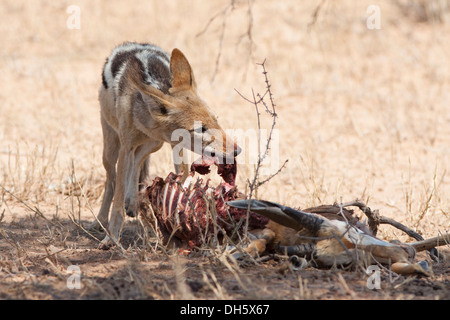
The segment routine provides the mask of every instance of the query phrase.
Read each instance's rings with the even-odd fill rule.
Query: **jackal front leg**
[[[142,175],[143,167],[144,163],[147,167],[150,161],[146,161],[151,153],[155,152],[161,148],[162,144],[161,142],[155,142],[154,141],[141,145],[134,150],[132,159],[130,156],[130,163],[127,167],[125,196],[124,203],[125,210],[127,215],[131,217],[136,217],[138,213],[138,194],[140,178]],[[143,171],[148,171],[148,167],[147,169]]]

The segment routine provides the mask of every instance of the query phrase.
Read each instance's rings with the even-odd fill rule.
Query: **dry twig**
[[[409,235],[411,237],[419,241],[424,240],[424,239],[421,235],[402,224],[398,222],[393,219],[380,215],[378,210],[371,210],[366,204],[359,200],[355,200],[355,201],[342,204],[342,207],[355,206],[359,208],[367,217],[369,221],[369,227],[373,234],[376,235],[378,230],[378,226],[381,224],[389,224],[402,231]]]
[[[227,25],[227,21],[228,15],[232,13],[236,8],[236,0],[230,0],[230,2],[221,10],[210,18],[203,29],[195,37],[199,37],[206,33],[210,26],[214,21],[220,17],[222,18],[222,20],[219,38],[219,45],[218,52],[215,63],[215,68],[211,80],[213,83],[218,72],[222,53],[223,44],[225,36],[225,32]],[[248,5],[247,14],[248,18],[247,27],[246,31],[240,36],[238,40],[238,45],[246,36],[249,40],[250,44],[249,54],[249,58],[253,57],[252,56],[254,44],[253,37],[253,13],[252,9],[254,0],[248,0]]]
[[[412,244],[416,251],[430,250],[429,251],[430,256],[434,261],[438,261],[441,257],[437,249],[433,247],[446,243],[448,244],[449,239],[449,235],[444,235],[430,239],[425,240],[421,235],[402,224],[398,222],[393,219],[380,215],[378,210],[371,210],[366,204],[359,200],[354,200],[356,201],[345,203],[340,205],[341,207],[356,206],[367,216],[368,220],[369,227],[373,234],[376,235],[378,228],[380,224],[388,224],[404,232],[409,236],[419,241]]]
[[[271,85],[268,77],[268,73],[265,66],[266,60],[261,63],[258,63],[263,69],[264,80],[266,85],[266,91],[261,96],[260,92],[256,94],[252,88],[252,98],[250,99],[246,97],[237,90],[235,90],[244,100],[250,103],[254,106],[257,116],[258,138],[258,157],[253,178],[247,180],[249,188],[249,192],[248,199],[251,200],[254,194],[257,193],[258,188],[269,181],[282,171],[285,167],[288,161],[287,159],[280,168],[273,174],[272,174],[267,178],[261,181],[260,178],[260,169],[265,158],[268,156],[277,119],[278,116],[276,112],[276,105],[274,101],[274,96],[271,89]],[[264,147],[264,150],[261,150],[261,117],[260,108],[262,104],[266,112],[272,119],[272,123],[267,140]],[[248,214],[244,230],[247,231],[248,227]]]

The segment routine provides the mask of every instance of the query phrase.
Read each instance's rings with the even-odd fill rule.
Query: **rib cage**
[[[226,202],[246,197],[238,191],[236,187],[224,182],[215,187],[209,186],[209,179],[205,182],[200,178],[194,179],[194,173],[190,174],[183,184],[180,175],[170,173],[166,179],[156,177],[151,185],[144,189],[141,195],[141,206],[140,211],[144,221],[158,227],[154,230],[159,230],[162,236],[167,239],[171,235],[191,247],[200,245],[216,232],[220,235],[226,234],[230,236],[237,231],[242,231],[239,227],[244,225],[247,214],[246,210],[227,207]],[[269,219],[253,213],[249,213],[249,229],[264,228]]]
[[[200,246],[214,233],[216,227],[219,234],[226,234],[230,236],[237,232],[241,232],[247,215],[247,209],[231,207],[226,203],[234,200],[245,199],[245,195],[238,191],[237,187],[225,182],[220,183],[217,187],[210,187],[208,178],[205,183],[202,178],[194,178],[194,172],[191,173],[183,184],[182,177],[171,172],[166,178],[156,177],[151,184],[140,193],[140,212],[143,220],[162,236],[164,240],[168,240],[171,236],[180,240],[189,247]],[[361,227],[358,218],[353,216],[353,212],[345,209],[340,211],[345,217],[340,216],[338,207],[325,205],[317,207],[305,209],[305,211],[318,214],[331,219],[346,220],[351,224]],[[270,219],[257,213],[249,212],[248,230],[265,229]],[[303,227],[298,230],[300,235],[307,236],[314,236],[308,229]],[[311,242],[307,240],[303,242]]]

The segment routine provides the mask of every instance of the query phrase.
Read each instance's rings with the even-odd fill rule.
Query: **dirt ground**
[[[380,269],[380,289],[368,289],[369,276],[362,267],[351,270],[293,269],[287,261],[279,257],[234,264],[220,248],[186,255],[179,251],[163,248],[157,239],[149,236],[138,219],[127,218],[121,242],[124,249],[98,250],[98,240],[83,231],[93,220],[100,206],[105,175],[102,165],[102,140],[97,95],[104,61],[114,46],[125,41],[153,42],[168,50],[178,47],[185,53],[193,66],[201,96],[218,115],[223,128],[248,130],[257,128],[255,111],[234,89],[249,97],[252,89],[263,94],[265,86],[259,63],[265,60],[276,102],[278,139],[272,144],[270,163],[265,163],[261,180],[275,172],[286,159],[286,168],[258,190],[257,197],[296,207],[306,207],[360,199],[384,215],[395,219],[428,238],[449,231],[450,223],[450,42],[450,4],[447,0],[359,1],[274,1],[270,0],[246,1],[134,1],[132,5],[121,1],[30,1],[2,0],[0,6],[0,31],[3,40],[0,50],[0,72],[2,76],[0,114],[0,299],[344,299],[450,299],[450,246],[441,247],[446,261],[432,262],[423,252],[416,258],[430,261],[434,272],[432,277],[400,277],[384,269]],[[244,191],[254,173],[249,146],[244,144],[244,152],[239,158],[237,186]],[[152,157],[151,174],[164,177],[173,169],[169,147],[165,147]],[[379,238],[408,242],[413,240],[394,228],[382,226]],[[368,23],[371,4],[379,9],[379,28]],[[263,115],[261,127],[270,130],[271,119]],[[72,24],[77,8],[80,14],[80,26]]]
[[[380,275],[380,287],[369,289],[368,276],[363,268],[348,270],[321,270],[310,267],[296,271],[290,263],[282,257],[275,256],[262,262],[250,260],[234,264],[224,254],[215,252],[209,254],[193,252],[186,256],[175,250],[158,249],[155,241],[146,243],[140,235],[145,231],[138,223],[127,223],[121,243],[126,250],[113,249],[109,251],[96,249],[98,242],[66,220],[54,219],[47,221],[33,215],[2,227],[1,263],[0,299],[178,299],[223,299],[227,300],[242,299],[252,300],[295,299],[450,299],[450,274],[448,262],[432,263],[434,277],[402,277],[382,269]],[[426,255],[420,254],[418,259],[427,259]],[[444,250],[443,254],[448,254],[448,250]],[[73,266],[80,267],[76,271]]]

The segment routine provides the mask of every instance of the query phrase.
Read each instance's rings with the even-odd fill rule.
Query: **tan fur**
[[[293,229],[283,226],[272,221],[269,221],[267,228],[271,229],[273,231],[274,235],[272,242],[276,244],[277,243],[278,243],[282,246],[296,245],[302,243],[302,239],[298,237],[298,232]]]
[[[124,219],[124,207],[129,215],[134,216],[138,211],[138,184],[146,178],[147,174],[150,154],[159,150],[165,142],[169,142],[173,148],[180,142],[171,140],[172,132],[177,129],[185,129],[190,131],[192,142],[194,138],[194,121],[200,121],[212,134],[202,136],[202,153],[207,149],[214,152],[217,156],[229,159],[239,153],[239,149],[232,139],[227,138],[214,115],[209,109],[206,103],[199,97],[193,71],[187,59],[180,50],[174,49],[171,56],[170,65],[172,77],[171,82],[172,86],[167,94],[143,82],[141,68],[137,59],[130,59],[120,80],[120,93],[115,99],[112,91],[102,86],[99,93],[99,98],[101,109],[101,121],[103,132],[103,162],[107,177],[103,202],[96,221],[92,224],[91,228],[107,227],[108,234],[102,242],[101,248],[108,248],[113,244],[117,244]],[[184,171],[184,178],[188,173],[188,165],[184,162],[180,165],[175,165],[176,173]],[[108,226],[108,215],[113,197],[114,201],[111,210],[111,218]],[[138,102],[139,95],[144,99],[144,104]],[[191,143],[192,151],[199,151],[193,149],[195,144]],[[177,151],[182,155],[182,149]]]

